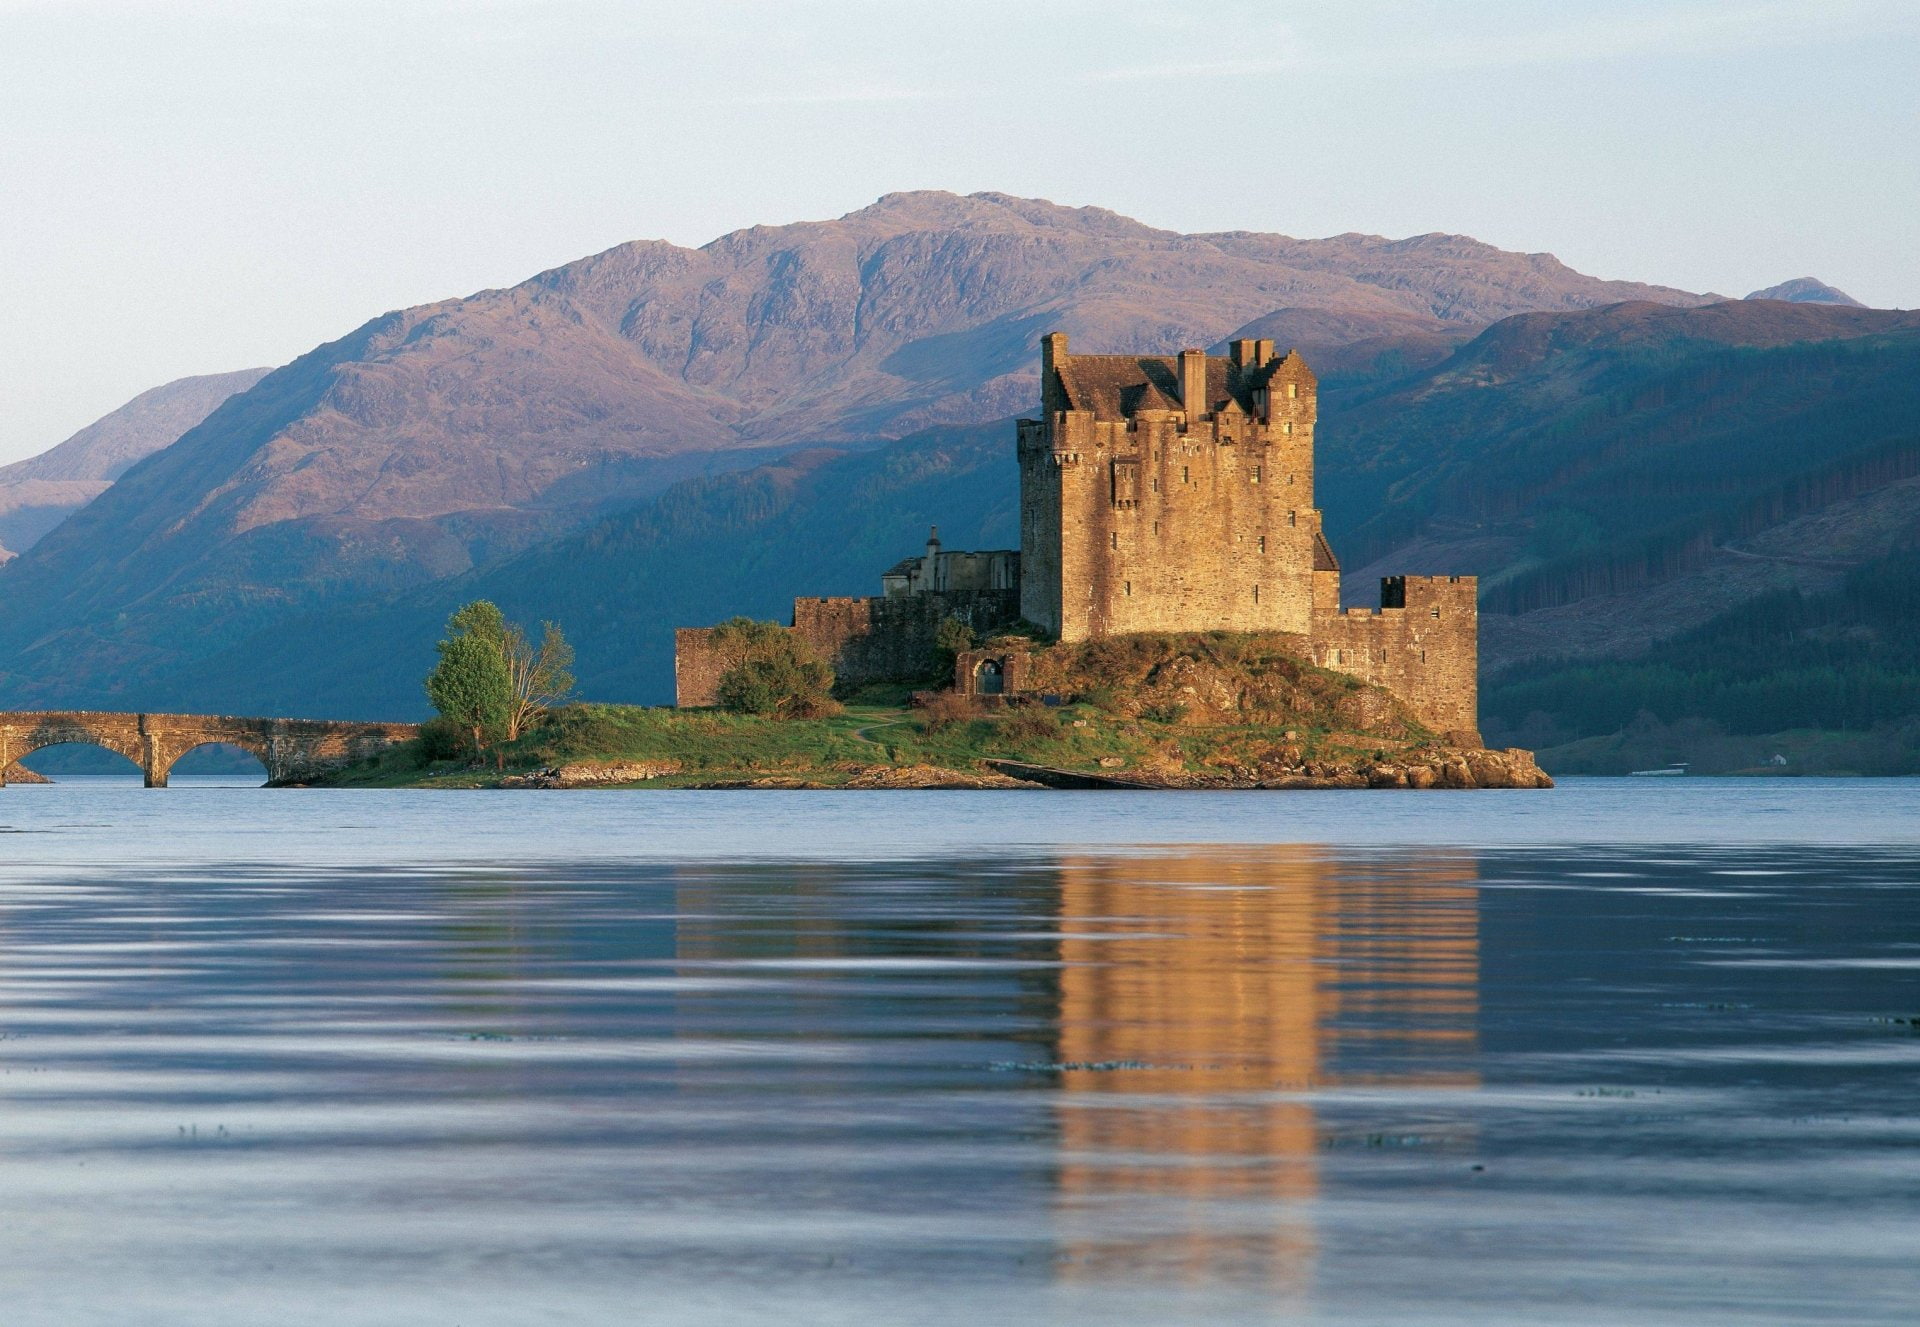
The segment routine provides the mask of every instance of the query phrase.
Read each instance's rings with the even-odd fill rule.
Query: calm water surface
[[[0,791],[0,1322],[11,1324],[1189,1323],[1913,1323],[1920,1311],[1920,782],[1577,781],[1549,794],[475,793],[268,791],[186,779],[168,791],[82,779]]]

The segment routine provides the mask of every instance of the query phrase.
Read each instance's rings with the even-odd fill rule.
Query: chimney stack
[[[1063,332],[1052,332],[1041,337],[1042,365],[1042,401],[1043,417],[1050,419],[1055,414],[1068,408],[1065,396],[1057,377],[1057,371],[1068,359],[1068,336]]]
[[[1179,355],[1179,383],[1182,407],[1190,424],[1199,420],[1208,411],[1207,388],[1207,355],[1201,349],[1185,349]]]

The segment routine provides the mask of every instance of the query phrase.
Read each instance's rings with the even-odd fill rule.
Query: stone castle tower
[[[1340,569],[1314,503],[1314,446],[1318,380],[1296,352],[1277,355],[1271,340],[1238,340],[1224,359],[1190,348],[1175,356],[1070,354],[1067,335],[1056,332],[1041,338],[1041,416],[1016,426],[1021,488],[1020,612],[1065,642],[1135,632],[1262,631],[1300,635],[1315,663],[1389,688],[1435,729],[1471,734],[1477,727],[1477,609],[1474,577],[1385,577],[1378,609],[1340,609]]]
[[[1339,571],[1312,501],[1317,380],[1297,354],[1275,355],[1272,341],[1237,341],[1226,359],[1187,349],[1177,356],[1069,355],[1067,336],[1055,332],[1042,340],[1042,418],[1019,422],[1017,443],[1021,480],[1021,607],[1023,616],[1068,641],[1133,632],[1228,630],[1310,633],[1314,614],[1338,611]]]

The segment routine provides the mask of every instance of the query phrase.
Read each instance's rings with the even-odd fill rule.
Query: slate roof
[[[1181,409],[1177,356],[1161,356],[1073,354],[1057,370],[1070,409],[1090,411],[1102,420],[1122,420],[1141,410]],[[1228,358],[1207,357],[1207,410],[1212,411],[1232,398],[1244,412],[1253,413],[1252,393],[1270,374],[1270,370],[1253,370],[1243,374]]]
[[[1337,560],[1323,533],[1316,530],[1314,545],[1314,561],[1313,570],[1338,572],[1340,568]]]

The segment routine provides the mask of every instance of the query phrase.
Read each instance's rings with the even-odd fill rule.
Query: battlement
[[[1041,339],[1043,415],[1017,426],[1021,471],[1021,615],[1070,641],[1121,633],[1227,629],[1304,634],[1327,591],[1314,577],[1337,566],[1321,535],[1321,515],[1313,505],[1312,436],[1317,410],[1317,380],[1297,352],[1277,354],[1271,341],[1240,340],[1224,358],[1191,348],[1172,355],[1072,355],[1064,333]]]

